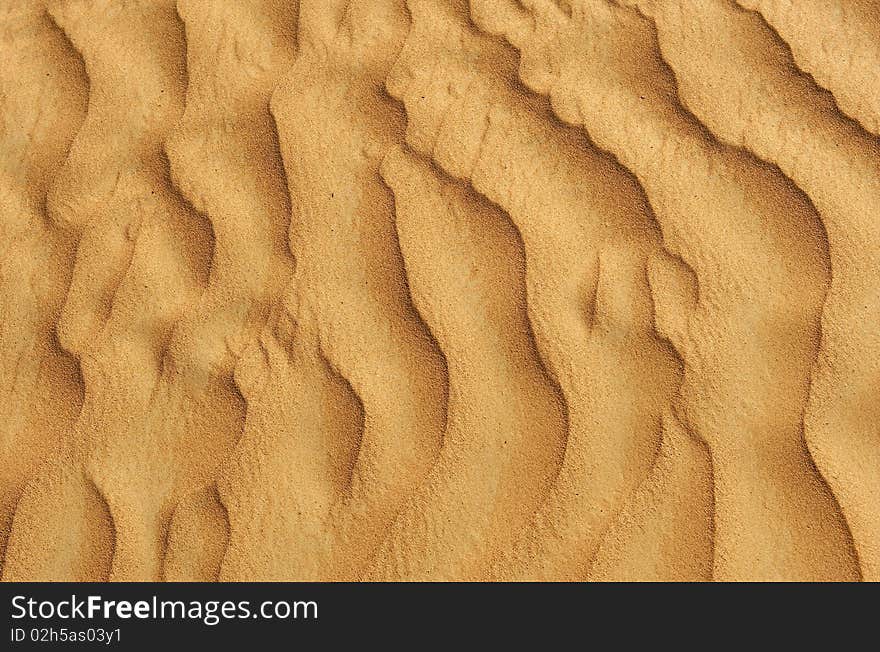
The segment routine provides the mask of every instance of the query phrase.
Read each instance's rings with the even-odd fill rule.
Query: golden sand
[[[0,9],[0,571],[5,580],[880,580],[880,6],[871,0],[7,0]]]

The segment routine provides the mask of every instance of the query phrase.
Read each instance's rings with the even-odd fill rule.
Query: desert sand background
[[[880,3],[860,0],[4,0],[0,12],[0,574],[8,580],[879,580],[880,561]]]

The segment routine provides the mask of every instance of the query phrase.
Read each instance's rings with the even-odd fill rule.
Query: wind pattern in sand
[[[3,580],[880,580],[880,4],[867,0],[6,0],[0,10],[0,567]]]

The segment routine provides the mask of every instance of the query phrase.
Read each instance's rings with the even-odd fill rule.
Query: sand
[[[880,580],[880,7],[872,0],[130,0],[7,0],[0,11],[0,573],[4,581],[519,580],[611,581]]]

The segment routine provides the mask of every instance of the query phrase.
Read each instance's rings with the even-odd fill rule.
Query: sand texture
[[[3,0],[0,10],[0,568],[3,580],[880,580],[880,3],[870,0]]]

